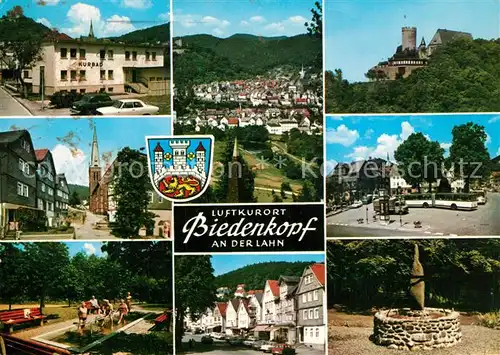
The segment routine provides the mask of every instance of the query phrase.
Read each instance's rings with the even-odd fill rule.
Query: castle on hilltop
[[[193,157],[196,161],[193,167],[187,162],[189,153],[187,151],[191,143],[189,140],[179,140],[175,141],[170,141],[169,145],[172,150],[172,164],[168,168],[165,164],[165,151],[159,141],[154,150],[154,171],[153,176],[156,185],[167,176],[181,176],[183,177],[192,176],[199,179],[201,185],[203,186],[207,178],[206,167],[206,150],[201,141],[195,150],[195,154]]]
[[[428,60],[437,48],[458,38],[464,38],[473,39],[472,35],[469,33],[444,29],[438,29],[428,45],[427,45],[424,36],[417,48],[417,27],[402,27],[402,44],[398,46],[394,55],[386,61],[379,63],[370,69],[366,75],[369,80],[394,80],[400,77],[405,78],[409,76],[413,70],[426,66]]]

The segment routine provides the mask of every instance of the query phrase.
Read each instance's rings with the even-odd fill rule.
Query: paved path
[[[96,215],[86,210],[86,217],[84,225],[78,224],[74,225],[75,229],[76,239],[118,239],[111,234],[110,231],[93,229],[93,224],[101,220],[105,217]]]
[[[24,339],[29,339],[49,332],[54,331],[68,327],[78,324],[78,318],[76,317],[73,319],[61,322],[55,322],[50,320],[46,322],[44,326],[30,329],[23,331],[15,332],[14,335]],[[89,324],[94,321],[96,315],[88,315],[87,324]],[[75,315],[77,312],[76,307],[75,309]]]
[[[372,217],[374,213],[372,203],[368,207],[368,224],[366,220],[366,206],[345,211],[327,218],[327,234],[328,238],[337,237],[380,236],[405,236],[410,235],[421,236],[491,236],[500,234],[500,193],[488,193],[488,202],[484,205],[480,205],[476,211],[454,211],[450,209],[426,208],[410,208],[410,212],[402,217],[403,226],[400,224],[400,215],[391,215],[392,222],[388,225],[373,221]],[[414,228],[414,221],[422,222],[422,228]],[[359,224],[357,219],[363,219],[363,223]]]
[[[0,87],[0,116],[32,116],[32,114],[2,87]]]

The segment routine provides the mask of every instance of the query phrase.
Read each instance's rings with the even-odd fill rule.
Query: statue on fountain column
[[[425,292],[424,271],[423,267],[419,260],[419,248],[417,244],[415,244],[414,253],[414,257],[412,269],[411,274],[411,287],[410,292],[415,300],[419,310],[424,310],[425,298]]]

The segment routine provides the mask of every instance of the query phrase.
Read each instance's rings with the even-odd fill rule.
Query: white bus
[[[431,207],[440,208],[448,208],[454,210],[476,210],[478,205],[477,200],[477,195],[473,193],[422,193],[420,194],[412,194],[404,195],[408,207],[420,207],[427,208]]]

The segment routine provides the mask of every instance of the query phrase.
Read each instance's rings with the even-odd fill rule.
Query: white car
[[[486,198],[483,196],[477,196],[477,204],[486,204]]]
[[[363,206],[363,202],[358,200],[359,201],[355,201],[350,207],[352,209],[358,208]]]
[[[121,99],[114,102],[113,106],[103,107],[96,109],[98,115],[112,116],[127,115],[154,115],[159,113],[159,107],[151,105],[146,104],[142,101],[137,99]]]
[[[267,352],[272,352],[272,348],[277,344],[270,342],[265,342],[261,345],[260,350],[266,353]]]

